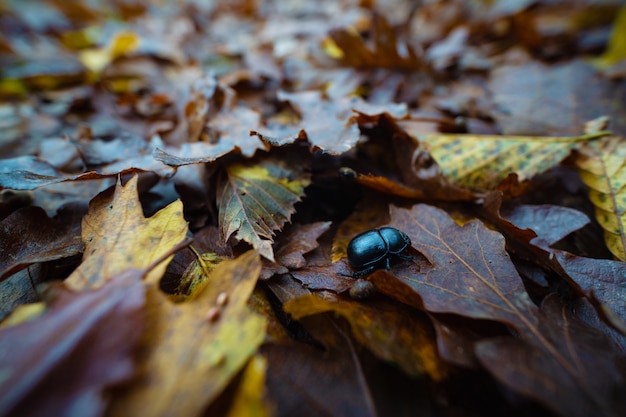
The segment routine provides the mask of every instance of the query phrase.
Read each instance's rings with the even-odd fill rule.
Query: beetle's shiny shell
[[[347,250],[348,261],[353,269],[364,269],[379,265],[384,262],[387,263],[390,256],[399,254],[411,246],[411,242],[408,236],[397,229],[388,227],[371,230],[360,234],[353,238],[349,244]]]

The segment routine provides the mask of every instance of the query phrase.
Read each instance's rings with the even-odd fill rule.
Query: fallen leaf
[[[477,343],[476,353],[481,362],[503,383],[510,386],[516,390],[547,405],[555,412],[565,416],[578,416],[582,417],[591,415],[620,416],[626,411],[626,377],[623,364],[623,358],[604,335],[574,317],[568,307],[560,302],[557,294],[551,294],[542,303],[539,324],[542,332],[564,357],[567,362],[574,368],[575,376],[563,371],[560,363],[542,350],[513,338],[488,339]]]
[[[81,213],[69,212],[56,218],[49,218],[41,208],[35,207],[26,207],[13,213],[0,222],[0,281],[30,264],[44,262],[69,257],[80,253],[84,246],[80,238],[80,224],[78,219]]]
[[[330,228],[332,222],[317,222],[305,225],[295,225],[289,228],[288,233],[283,234],[281,241],[284,244],[277,248],[275,253],[277,262],[290,269],[297,269],[306,266],[306,261],[303,255],[311,251],[319,246],[317,239]]]
[[[610,116],[612,124],[611,129],[615,134],[626,135],[626,114],[622,97],[625,86],[624,82],[613,83],[594,70],[589,64],[580,59],[575,59],[568,62],[550,65],[536,62],[531,62],[515,66],[501,66],[493,70],[489,87],[493,94],[493,99],[497,109],[492,116],[497,120],[505,135],[575,135],[583,131],[584,122],[602,116]],[[594,103],[593,107],[587,104]]]
[[[310,176],[304,165],[291,165],[288,169],[285,161],[278,158],[265,158],[246,164],[232,164],[227,167],[218,188],[217,205],[218,203],[220,233],[223,241],[227,241],[233,233],[237,240],[243,240],[251,244],[265,258],[275,261],[272,246],[274,231],[282,228],[294,211],[294,204],[299,201],[304,194],[304,188],[310,184]]]
[[[269,398],[284,415],[293,415],[301,413],[305,410],[308,416],[377,416],[372,395],[355,344],[350,340],[350,336],[331,322],[325,320],[315,324],[317,336],[324,339],[326,351],[303,343],[271,344],[263,346],[261,352],[268,359],[267,388]]]
[[[187,231],[187,225],[183,217],[181,201],[177,200],[148,219],[144,218],[137,192],[137,177],[135,176],[124,186],[118,183],[112,195],[106,192],[99,195],[91,201],[87,215],[83,218],[82,233],[85,249],[83,260],[79,266],[65,281],[70,288],[78,289],[99,287],[112,277],[128,269],[140,269],[146,267],[166,253],[185,238]],[[157,281],[163,274],[168,262],[164,262],[149,273],[146,280]]]
[[[234,398],[228,412],[227,417],[238,417],[242,416],[257,417],[262,417],[271,416],[270,412],[271,408],[264,399],[265,383],[267,368],[267,360],[263,357],[259,355],[254,355],[243,370],[241,380],[234,395]]]
[[[453,135],[435,134],[419,136],[420,143],[436,161],[445,176],[456,185],[472,189],[493,190],[510,174],[516,174],[519,182],[530,179],[554,167],[569,155],[572,150],[580,147],[583,142],[606,135],[606,132],[597,134],[574,137],[543,137],[476,135]]]
[[[424,65],[411,46],[399,42],[391,26],[382,15],[374,13],[371,20],[370,37],[371,43],[362,38],[354,28],[348,29],[336,29],[329,34],[330,38],[325,41],[324,48],[329,56],[336,59],[340,65],[361,68],[387,68],[411,70],[421,69]]]
[[[590,385],[584,377],[576,371],[579,367],[577,358],[570,355],[568,344],[557,343],[551,338],[551,334],[543,324],[540,310],[531,301],[514,266],[504,248],[504,237],[498,233],[490,230],[476,219],[460,227],[442,210],[428,205],[416,205],[410,210],[391,207],[391,226],[401,229],[411,237],[413,247],[425,256],[431,266],[417,270],[414,265],[400,265],[393,270],[394,275],[380,271],[369,277],[380,291],[400,285],[414,292],[414,296],[403,296],[402,301],[407,301],[430,312],[459,314],[466,317],[496,320],[514,327],[520,338],[535,347],[542,360],[555,364],[543,378],[554,378],[557,371],[558,377],[571,380],[571,388],[566,392],[580,402],[579,408],[588,410],[594,407],[607,415],[620,415],[610,413],[614,393],[605,386]],[[545,404],[565,415],[570,408],[553,397],[541,397]],[[529,394],[524,388],[507,379],[506,384],[522,393]],[[534,381],[534,390],[540,390],[544,382]],[[593,368],[594,372],[603,374],[603,369]],[[400,284],[393,284],[394,279]]]
[[[490,207],[492,219],[507,237],[507,245],[519,256],[560,274],[578,293],[604,305],[606,307],[595,305],[599,315],[610,323],[612,321],[602,309],[609,308],[623,323],[611,323],[619,329],[626,320],[626,307],[622,301],[626,295],[626,263],[603,259],[595,259],[582,257],[549,247],[570,233],[585,225],[588,221],[587,216],[575,210],[557,206],[530,206],[522,205],[509,210],[502,210],[502,218],[499,210],[494,207]],[[621,345],[626,341],[620,340]]]
[[[350,324],[352,332],[356,339],[380,358],[395,364],[409,375],[418,376],[426,374],[436,381],[442,380],[448,371],[447,367],[438,356],[434,339],[430,329],[430,324],[426,318],[398,305],[389,304],[383,301],[363,303],[336,298],[329,298],[325,299],[315,294],[310,294],[295,298],[284,304],[284,310],[297,320],[307,316],[331,311],[347,319]]]
[[[171,303],[154,285],[148,284],[147,320],[149,325],[140,342],[141,350],[138,359],[140,366],[138,376],[126,386],[122,392],[112,400],[110,416],[121,416],[145,414],[150,416],[199,415],[215,399],[255,352],[264,339],[266,324],[264,319],[248,310],[246,303],[255,286],[261,267],[260,259],[254,251],[249,251],[235,260],[222,262],[213,272],[208,285],[192,300],[178,304]]]
[[[596,208],[596,219],[603,229],[607,247],[616,258],[622,261],[626,261],[626,141],[619,137],[613,137],[602,141],[589,144],[578,153],[575,161],[582,179],[589,188],[589,198]]]
[[[120,279],[114,279],[98,290],[73,293],[66,290],[59,290],[42,315],[24,323],[0,330],[0,371],[3,376],[0,387],[3,394],[0,398],[0,415],[25,415],[34,416],[69,415],[78,412],[83,416],[102,416],[107,406],[108,389],[130,378],[135,370],[135,352],[145,324],[143,310],[145,302],[145,291],[138,276],[128,276]]]
[[[351,119],[352,109],[346,102],[336,101],[323,97],[322,93],[318,91],[309,91],[294,93],[279,91],[277,98],[282,101],[288,101],[300,113],[302,127],[306,132],[306,137],[311,144],[331,154],[340,154],[352,148],[358,141],[360,134],[358,127],[355,121]]]

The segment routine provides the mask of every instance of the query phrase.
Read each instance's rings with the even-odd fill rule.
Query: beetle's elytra
[[[347,249],[347,254],[348,260],[352,268],[356,271],[352,276],[361,276],[367,274],[377,268],[384,267],[389,270],[391,257],[395,256],[406,259],[401,253],[411,246],[411,240],[406,234],[397,229],[390,227],[385,227],[368,231],[358,235],[351,240]]]

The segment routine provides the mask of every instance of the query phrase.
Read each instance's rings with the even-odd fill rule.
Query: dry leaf
[[[582,179],[589,188],[589,197],[596,208],[596,218],[605,231],[605,240],[608,248],[615,257],[622,261],[626,261],[626,141],[620,137],[612,137],[602,141],[591,143],[580,151],[575,161]]]
[[[176,201],[149,218],[144,218],[142,208],[139,202],[137,192],[137,177],[135,176],[124,186],[118,183],[112,196],[106,192],[96,197],[90,204],[89,211],[83,220],[82,235],[86,246],[82,264],[66,279],[66,285],[74,289],[83,289],[101,286],[112,277],[128,269],[143,269],[169,251],[186,237],[187,225],[183,217],[181,201]],[[164,262],[149,273],[147,278],[149,281],[158,280],[164,272],[168,262]]]
[[[248,310],[246,303],[256,283],[261,267],[260,259],[254,251],[250,251],[234,260],[222,262],[213,272],[206,287],[192,300],[175,305],[151,284],[148,288],[147,329],[141,341],[141,352],[138,359],[141,366],[138,376],[113,400],[111,416],[143,415],[158,416],[199,415],[215,399],[255,352],[264,338],[266,324],[264,319]]]
[[[554,167],[567,157],[572,150],[581,146],[581,142],[590,140],[603,135],[602,133],[577,137],[540,137],[518,136],[468,135],[453,135],[435,134],[419,136],[420,142],[436,161],[445,176],[456,185],[472,189],[493,190],[511,174],[516,174],[519,182],[527,180]]]
[[[58,293],[42,315],[27,322],[0,330],[0,372],[3,376],[0,386],[0,415],[46,416],[55,415],[71,415],[80,410],[81,416],[101,416],[106,408],[106,390],[130,378],[136,369],[134,354],[144,327],[145,290],[139,279],[139,275],[114,278],[99,290],[74,293],[64,290]]]
[[[287,168],[285,161],[275,158],[266,158],[255,163],[241,164],[233,164],[228,167],[218,189],[218,203],[220,232],[222,240],[226,241],[235,233],[235,238],[250,243],[261,255],[274,262],[274,255],[272,246],[274,231],[280,230],[289,219],[294,210],[294,204],[299,201],[304,194],[304,189],[310,182],[310,176],[303,165]]]
[[[387,361],[394,363],[409,375],[417,376],[428,374],[433,380],[438,381],[444,378],[448,370],[437,354],[435,342],[430,331],[430,323],[424,318],[398,305],[394,305],[383,302],[374,302],[362,303],[340,299],[324,299],[314,294],[309,294],[292,299],[284,305],[285,312],[290,313],[296,321],[304,317],[330,311],[347,319],[355,337],[361,344],[369,348],[374,354]]]

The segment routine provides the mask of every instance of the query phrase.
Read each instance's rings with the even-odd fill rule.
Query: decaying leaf
[[[242,379],[236,392],[231,406],[227,415],[229,417],[237,417],[245,415],[252,417],[264,417],[272,415],[270,412],[271,406],[264,400],[265,392],[265,383],[267,368],[267,360],[260,355],[256,355],[249,361],[244,370],[242,375]]]
[[[624,371],[623,360],[608,339],[597,330],[576,319],[568,307],[560,302],[556,294],[552,294],[542,302],[539,326],[542,332],[558,350],[565,362],[572,367],[571,372],[563,372],[561,359],[548,356],[541,349],[512,338],[488,339],[478,343],[476,351],[479,358],[498,379],[525,395],[539,400],[561,415],[585,417],[590,415],[617,416],[622,415],[626,410],[626,376]]]
[[[576,162],[582,179],[589,188],[589,197],[596,208],[596,218],[605,231],[605,240],[608,248],[615,257],[622,261],[626,261],[626,141],[620,137],[612,137],[602,141],[591,143],[580,151],[576,158]]]
[[[218,202],[220,231],[222,239],[226,241],[235,233],[235,238],[250,243],[261,255],[270,260],[274,261],[274,254],[271,246],[275,229],[279,231],[289,219],[294,210],[293,205],[300,200],[304,194],[304,189],[310,182],[310,177],[305,166],[292,165],[288,168],[283,160],[272,158],[265,158],[254,163],[242,164],[235,164],[228,166],[218,188]]]
[[[140,269],[146,267],[166,253],[185,238],[187,231],[187,225],[183,218],[181,201],[176,201],[146,220],[137,196],[137,177],[133,177],[125,186],[118,184],[113,194],[103,192],[90,203],[89,211],[83,220],[82,234],[85,247],[83,261],[75,271],[67,278],[66,283],[70,288],[79,289],[93,288],[102,285],[109,279],[127,269]],[[147,280],[159,280],[168,263],[164,262],[149,273]]]
[[[138,275],[115,278],[98,290],[73,293],[66,290],[60,290],[41,316],[26,322],[0,330],[0,373],[4,376],[0,382],[0,416],[25,415],[34,416],[67,415],[79,412],[85,416],[101,416],[106,408],[106,390],[130,378],[134,373],[136,364],[134,355],[145,324],[144,309],[146,300],[145,290]]]
[[[55,219],[50,219],[43,210],[37,207],[28,207],[17,211],[0,222],[0,280],[5,278],[30,264],[64,258],[79,254],[83,247],[80,237],[79,219],[72,215],[68,216],[61,216]]]
[[[336,59],[342,65],[360,68],[388,68],[412,70],[418,69],[423,66],[422,62],[410,45],[400,44],[392,28],[382,15],[374,14],[372,18],[371,37],[372,43],[371,47],[358,33],[353,27],[349,30],[335,30],[330,33],[330,38],[326,40],[324,46],[328,55]]]
[[[440,380],[444,378],[448,369],[438,356],[436,350],[436,346],[427,321],[423,317],[404,309],[400,306],[396,306],[382,302],[374,302],[362,303],[339,299],[324,299],[314,294],[310,294],[292,299],[284,305],[285,311],[289,313],[296,319],[325,312],[331,311],[347,319],[351,326],[352,331],[356,339],[378,356],[397,365],[407,374],[416,376],[427,374],[434,380]]]
[[[570,138],[562,137],[495,136],[487,135],[424,135],[419,137],[421,143],[426,143],[426,149],[434,158],[445,176],[457,185],[473,189],[491,190],[496,188],[509,174],[516,174],[519,182],[527,180],[554,167],[567,157],[572,150],[581,146],[581,142],[587,141],[603,135],[603,133]]]
[[[531,301],[514,266],[504,248],[504,236],[489,230],[476,219],[460,227],[442,210],[426,205],[416,205],[410,210],[391,207],[392,226],[400,228],[408,234],[415,248],[426,257],[430,265],[416,270],[414,265],[399,265],[392,274],[379,272],[371,277],[377,288],[404,301],[432,312],[443,313],[453,313],[468,317],[501,321],[515,328],[520,338],[534,347],[535,360],[553,363],[552,368],[544,370],[541,378],[531,380],[534,392],[541,390],[545,383],[544,379],[567,379],[571,381],[571,388],[566,388],[567,395],[577,399],[579,409],[586,410],[596,408],[606,415],[620,415],[612,409],[618,399],[614,397],[615,384],[596,385],[587,383],[588,378],[578,372],[579,365],[577,356],[571,356],[568,340],[555,342],[547,319]],[[566,416],[571,408],[553,396],[541,396],[540,400],[550,407]],[[527,389],[517,384],[514,379],[503,378],[503,383],[528,395]],[[606,370],[602,367],[591,367],[589,371],[594,373],[593,378],[600,378]]]
[[[181,415],[198,415],[219,395],[236,373],[240,371],[264,339],[266,323],[264,319],[248,310],[246,303],[255,286],[261,267],[260,259],[254,251],[250,251],[234,260],[222,262],[213,272],[209,283],[193,300],[177,304],[172,303],[154,286],[148,285],[148,307],[147,314],[148,326],[141,341],[141,352],[138,359],[140,366],[139,375],[112,402],[111,416],[138,415],[142,414],[154,416]]]

